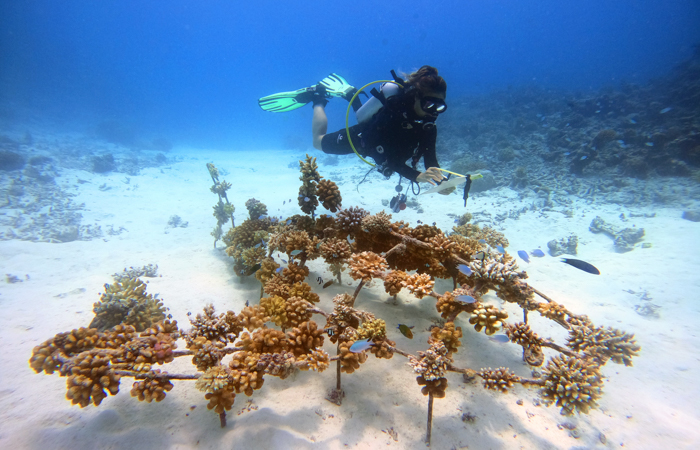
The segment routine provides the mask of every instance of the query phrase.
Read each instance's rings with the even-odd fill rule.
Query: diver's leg
[[[319,150],[322,150],[322,145],[321,145],[323,136],[327,133],[327,129],[328,121],[327,116],[325,112],[325,105],[320,104],[316,104],[313,108],[312,131],[313,147]]]

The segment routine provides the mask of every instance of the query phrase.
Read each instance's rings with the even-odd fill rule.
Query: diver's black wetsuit
[[[350,127],[352,141],[357,151],[364,157],[372,157],[378,165],[382,165],[412,181],[416,181],[417,176],[422,173],[415,169],[421,155],[424,159],[425,168],[434,167],[439,167],[435,149],[437,133],[434,123],[430,122],[426,124],[418,118],[412,108],[414,96],[410,95],[406,98],[390,99],[368,122]],[[329,154],[349,154],[354,153],[348,141],[346,128],[333,133],[326,134],[322,139],[322,152]],[[405,164],[408,159],[412,159],[412,168]]]

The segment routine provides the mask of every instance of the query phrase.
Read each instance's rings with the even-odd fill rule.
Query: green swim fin
[[[308,103],[312,101],[315,90],[315,87],[310,87],[288,92],[283,92],[263,97],[258,100],[259,105],[263,110],[273,112],[285,112],[294,110],[304,106]]]
[[[344,98],[349,101],[356,91],[354,87],[347,82],[343,77],[335,73],[331,73],[329,76],[320,81],[320,84],[324,85],[328,93],[332,96]]]

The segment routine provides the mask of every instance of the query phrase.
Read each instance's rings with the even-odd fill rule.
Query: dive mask
[[[446,111],[447,107],[445,100],[436,97],[428,96],[423,96],[420,100],[421,109],[425,112],[429,114],[440,114]]]

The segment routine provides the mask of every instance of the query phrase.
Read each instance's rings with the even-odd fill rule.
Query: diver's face
[[[435,111],[425,111],[422,106],[422,105],[426,103],[423,99],[429,98],[438,99],[444,102],[445,98],[445,93],[440,93],[431,92],[429,93],[418,93],[415,95],[414,110],[418,117],[424,117],[428,116],[433,118],[437,118],[439,112]],[[429,104],[433,102],[427,102]]]

